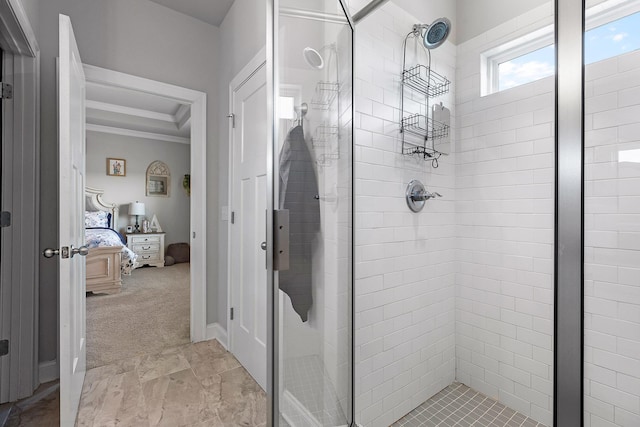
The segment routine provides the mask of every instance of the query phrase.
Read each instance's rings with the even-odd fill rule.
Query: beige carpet
[[[123,276],[122,292],[115,295],[94,295],[88,294],[86,302],[87,322],[87,369],[146,354],[155,354],[169,347],[173,347],[190,342],[190,305],[189,272],[190,264],[183,263],[162,268],[148,267],[134,270],[131,276]]]

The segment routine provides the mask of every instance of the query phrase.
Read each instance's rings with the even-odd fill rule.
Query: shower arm
[[[420,37],[422,36],[423,31],[427,30],[430,26],[429,24],[414,24],[412,31],[412,32],[415,36]]]
[[[363,7],[363,8],[353,15],[352,19],[356,24],[381,6],[385,4],[389,0],[372,0],[372,1]]]

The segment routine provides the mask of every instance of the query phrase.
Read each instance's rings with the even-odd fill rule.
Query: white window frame
[[[554,44],[554,38],[553,25],[548,25],[543,28],[530,33],[510,41],[487,51],[481,53],[481,96],[484,96],[499,92],[499,65],[503,63],[543,48]]]
[[[499,87],[499,65],[527,54],[554,44],[554,25],[548,25],[544,27],[509,41],[486,51],[480,54],[481,68],[481,96],[490,95],[501,91]],[[586,31],[614,21],[635,13],[640,12],[640,0],[608,0],[593,6],[586,10]]]

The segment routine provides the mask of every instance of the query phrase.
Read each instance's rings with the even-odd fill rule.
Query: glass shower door
[[[587,1],[585,43],[585,194],[584,223],[584,426],[640,426],[640,96],[640,3],[609,1]]]
[[[352,422],[352,152],[352,47],[353,31],[339,0],[298,1],[274,1],[274,75],[273,94],[274,116],[273,151],[274,218],[273,333],[273,425],[292,426],[347,426]]]

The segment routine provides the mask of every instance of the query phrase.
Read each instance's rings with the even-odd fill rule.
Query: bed
[[[130,274],[137,265],[137,255],[128,249],[122,237],[116,230],[119,210],[117,205],[105,202],[103,198],[103,190],[87,187],[85,191],[85,226],[86,244],[89,250],[86,260],[86,292],[113,294],[120,292],[122,274]]]

